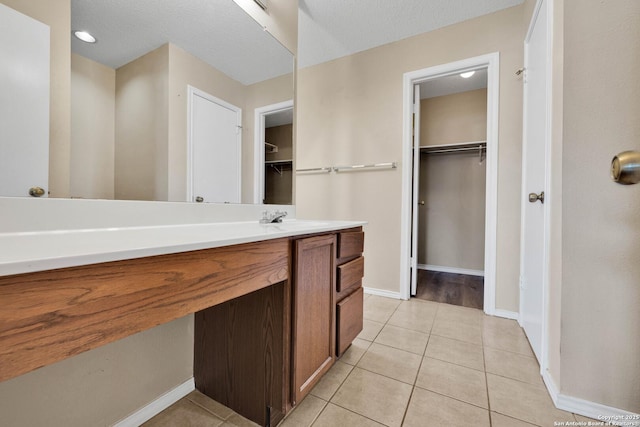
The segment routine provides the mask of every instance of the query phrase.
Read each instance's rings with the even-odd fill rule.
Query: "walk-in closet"
[[[476,70],[472,76],[466,77],[458,74],[427,81],[420,84],[420,147],[418,201],[418,280],[416,294],[417,298],[482,309],[484,286],[486,167],[487,107],[487,79],[486,70]]]
[[[264,204],[292,204],[292,175],[293,177],[292,164],[293,153],[292,144],[293,138],[292,109],[287,110],[265,116],[265,164],[264,171],[265,175],[264,180],[265,185],[264,192]]]

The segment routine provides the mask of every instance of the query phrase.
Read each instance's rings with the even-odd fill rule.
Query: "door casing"
[[[485,263],[484,310],[487,314],[513,318],[509,311],[496,310],[495,303],[497,248],[497,239],[498,137],[499,79],[499,52],[492,53],[406,73],[403,77],[403,121],[402,178],[401,233],[400,297],[405,300],[410,298],[412,226],[412,194],[413,174],[412,161],[413,139],[413,110],[414,86],[421,82],[473,70],[486,68],[488,77],[487,88],[487,170],[485,207],[486,211],[485,228]]]

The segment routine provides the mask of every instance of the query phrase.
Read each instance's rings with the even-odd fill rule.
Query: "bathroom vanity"
[[[0,233],[2,246],[14,244],[16,254],[36,236],[40,246],[33,245],[33,255],[18,255],[12,260],[4,256],[0,282],[0,382],[195,312],[194,353],[194,378],[197,389],[260,425],[274,425],[307,394],[362,329],[362,255],[364,235],[361,222],[320,222],[291,220],[280,224],[260,224],[256,221],[150,227],[58,231],[47,233]],[[103,252],[92,250],[90,242],[102,241]],[[60,255],[47,258],[46,251]]]

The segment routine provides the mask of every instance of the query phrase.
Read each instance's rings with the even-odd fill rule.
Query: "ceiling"
[[[420,83],[420,98],[424,99],[470,91],[485,88],[487,88],[487,68],[476,70],[471,77],[465,79],[458,74],[433,79]]]
[[[525,0],[341,0],[299,0],[299,37],[298,62],[300,68],[311,66],[443,27],[521,4]]]
[[[290,52],[278,43],[236,4],[230,0],[71,0],[71,20],[72,30],[87,30],[98,39],[97,43],[92,45],[79,41],[72,36],[72,51],[115,69],[168,42],[173,43],[245,85],[290,73],[293,69],[293,58]]]

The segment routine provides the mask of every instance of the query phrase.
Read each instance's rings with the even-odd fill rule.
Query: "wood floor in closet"
[[[479,309],[483,309],[484,289],[484,277],[449,273],[437,272],[425,270],[418,270],[418,276],[417,291],[416,298],[432,301]]]

